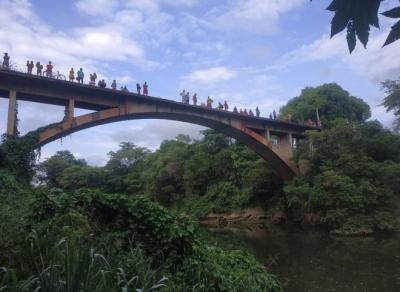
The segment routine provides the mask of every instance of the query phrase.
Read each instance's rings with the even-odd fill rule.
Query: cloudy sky
[[[151,95],[179,100],[179,92],[183,89],[198,93],[201,102],[208,95],[214,96],[216,101],[228,100],[229,104],[244,108],[260,107],[262,114],[268,115],[273,109],[278,109],[290,99],[298,95],[304,86],[315,86],[328,82],[336,82],[353,95],[363,98],[370,104],[374,118],[389,127],[393,118],[379,105],[384,94],[380,89],[379,81],[400,76],[400,42],[381,48],[393,22],[383,17],[380,19],[381,29],[373,29],[367,50],[358,45],[352,55],[348,54],[344,33],[329,39],[331,13],[325,10],[330,1],[288,0],[78,0],[71,1],[37,0],[0,0],[0,53],[8,51],[14,64],[23,69],[27,59],[44,62],[52,61],[56,69],[66,73],[70,67],[83,67],[86,73],[95,72],[107,80],[117,79],[118,83],[132,89],[137,82],[148,82]],[[117,149],[120,141],[131,141],[139,145],[155,149],[163,139],[173,138],[180,133],[190,134],[194,138],[199,137],[200,126],[177,122],[154,120],[140,121],[136,120],[100,126],[76,133],[59,141],[52,142],[41,150],[44,158],[58,150],[69,149],[78,157],[85,158],[92,164],[103,164],[106,160],[108,151]],[[25,102],[19,102],[20,128],[22,133],[62,119],[63,108]],[[0,97],[0,131],[5,132],[6,122],[7,100]],[[398,0],[385,0],[382,5],[382,10],[398,5]]]

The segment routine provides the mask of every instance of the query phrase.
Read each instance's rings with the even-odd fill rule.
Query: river
[[[231,249],[244,249],[251,252],[266,266],[268,270],[276,275],[284,286],[284,290],[291,292],[338,291],[367,292],[371,291],[386,292],[400,292],[400,235],[389,235],[381,234],[369,237],[337,237],[321,231],[308,232],[294,228],[278,229],[228,229],[208,228],[207,237],[216,244]]]

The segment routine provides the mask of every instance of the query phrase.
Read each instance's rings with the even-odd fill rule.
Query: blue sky
[[[336,82],[353,95],[364,99],[370,104],[374,118],[389,126],[393,117],[378,105],[384,95],[380,88],[379,82],[389,78],[398,78],[400,74],[400,42],[381,48],[392,22],[388,19],[381,18],[381,30],[373,29],[367,51],[359,45],[352,55],[348,54],[344,34],[329,39],[331,12],[325,10],[330,1],[284,0],[93,0],[57,1],[0,0],[0,52],[9,52],[13,62],[23,69],[27,59],[45,61],[52,60],[57,70],[67,73],[70,67],[83,67],[86,73],[94,72],[109,82],[115,78],[119,84],[133,88],[136,82],[148,81],[151,95],[179,100],[179,92],[183,89],[198,93],[201,102],[209,94],[217,101],[227,100],[231,107],[250,108],[260,107],[262,114],[267,115],[274,109],[278,109],[307,86],[315,86],[328,82]],[[119,141],[129,141],[155,150],[163,139],[172,138],[179,133],[189,134],[194,138],[199,137],[200,126],[170,121],[147,120],[115,123],[86,130],[47,145],[42,149],[43,157],[47,157],[58,150],[69,149],[78,157],[86,158],[91,164],[103,164],[106,160],[108,151],[117,149]],[[20,101],[20,129],[22,133],[61,119],[63,108]],[[6,120],[7,99],[0,99],[0,131],[4,133]],[[397,0],[385,0],[382,5],[384,10],[398,4]]]

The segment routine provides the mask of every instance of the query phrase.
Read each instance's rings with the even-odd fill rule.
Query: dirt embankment
[[[205,219],[201,220],[201,223],[212,226],[226,226],[224,227],[233,226],[267,226],[274,225],[282,223],[286,221],[286,217],[285,213],[279,210],[270,210],[266,213],[261,207],[254,207],[252,208],[248,208],[241,211],[228,214],[222,214],[210,213]]]

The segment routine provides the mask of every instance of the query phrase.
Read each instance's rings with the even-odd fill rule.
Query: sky
[[[77,0],[65,1],[43,0],[0,0],[0,53],[9,52],[12,63],[24,71],[27,59],[47,63],[50,59],[57,70],[67,75],[69,68],[82,68],[86,74],[93,72],[110,83],[115,78],[119,86],[125,85],[132,90],[136,83],[148,82],[150,95],[176,100],[180,100],[179,93],[184,89],[199,96],[199,102],[204,101],[207,95],[211,95],[216,102],[227,100],[231,108],[260,108],[261,114],[267,116],[275,109],[277,110],[293,97],[298,96],[304,87],[336,82],[351,94],[365,100],[371,107],[372,119],[376,119],[389,128],[394,117],[380,105],[384,94],[379,83],[387,79],[398,79],[400,75],[400,41],[381,49],[390,28],[394,23],[392,19],[380,17],[380,29],[372,28],[370,39],[366,50],[358,43],[355,51],[349,55],[344,32],[330,39],[330,24],[333,14],[325,9],[331,1],[319,0],[187,0]],[[86,159],[90,165],[103,165],[107,160],[107,152],[117,150],[120,142],[127,141],[155,150],[164,139],[172,139],[180,133],[187,134],[195,139],[200,138],[202,127],[186,123],[161,120],[134,120],[100,126],[78,132],[61,140],[55,141],[42,148],[42,160],[58,151],[68,149],[77,157]],[[64,109],[60,107],[20,101],[19,106],[20,132],[24,134],[39,127],[62,120]],[[0,133],[6,132],[7,99],[0,98]],[[398,5],[398,0],[384,0],[381,6],[381,12]],[[79,109],[76,115],[88,112]]]

